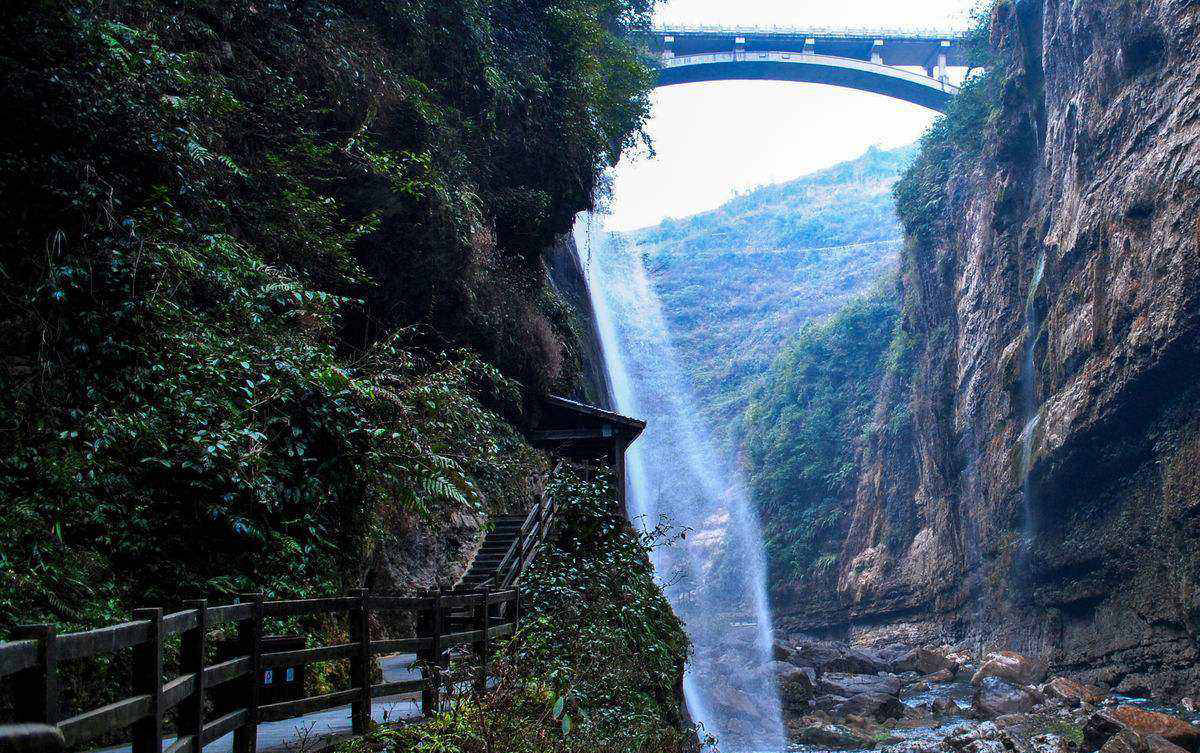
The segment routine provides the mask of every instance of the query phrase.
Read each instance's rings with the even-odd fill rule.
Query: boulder
[[[810,668],[792,667],[779,675],[779,688],[781,700],[785,706],[794,709],[806,708],[814,697],[816,682],[815,671]]]
[[[1116,734],[1124,729],[1125,725],[1113,716],[1111,710],[1094,712],[1088,717],[1083,726],[1084,742],[1086,750],[1092,751],[1097,750]]]
[[[1045,676],[1045,669],[1043,665],[1013,651],[995,651],[988,654],[979,669],[971,678],[972,684],[979,685],[986,677],[995,677],[1019,685],[1029,685],[1039,681]]]
[[[1076,701],[1088,703],[1095,705],[1103,701],[1106,695],[1102,690],[1092,686],[1088,686],[1066,677],[1056,677],[1045,684],[1044,691],[1046,695],[1066,701]]]
[[[1139,676],[1127,676],[1117,685],[1116,690],[1117,694],[1138,698],[1149,698],[1152,693],[1148,684],[1145,679]]]
[[[981,718],[990,719],[1006,714],[1025,713],[1034,709],[1043,698],[1031,689],[1016,685],[996,677],[988,677],[982,680],[973,697],[972,707]]]
[[[805,640],[798,643],[795,653],[790,660],[800,666],[809,666],[817,669],[819,673],[830,672],[855,673],[875,673],[888,669],[890,664],[884,661],[877,652],[854,648],[843,644],[811,640]]]
[[[999,730],[993,722],[985,722],[978,725],[963,725],[950,732],[945,738],[945,743],[955,750],[963,751],[975,741],[983,739],[990,740],[996,740],[999,736]]]
[[[903,718],[906,708],[896,695],[882,693],[868,692],[853,695],[844,702],[839,710],[841,716],[853,715],[872,718],[878,721]]]
[[[841,749],[861,749],[874,747],[877,741],[873,738],[854,731],[844,726],[824,723],[815,723],[806,725],[796,729],[793,735],[796,741],[824,748]]]
[[[903,684],[897,677],[889,675],[878,675],[831,673],[825,673],[818,679],[818,686],[823,692],[848,697],[862,693],[877,693],[891,695],[898,694]]]
[[[977,739],[969,742],[966,747],[962,749],[964,753],[1010,753],[1008,749],[1001,740],[981,739]]]
[[[930,705],[931,712],[935,715],[948,715],[960,713],[960,708],[953,700],[946,698],[936,698]]]
[[[789,661],[791,657],[796,651],[781,640],[776,639],[772,645],[772,659],[780,661]]]
[[[944,668],[935,672],[925,675],[920,679],[928,685],[939,684],[943,684],[952,682],[954,678],[954,673],[948,669]]]
[[[1072,747],[1067,739],[1057,734],[1043,734],[1030,738],[1029,743],[1030,753],[1071,753]]]
[[[908,671],[918,672],[919,674],[926,675],[946,670],[953,676],[958,667],[958,663],[949,658],[945,653],[926,648],[914,648],[892,659],[891,670],[898,673]]]
[[[1130,705],[1122,705],[1110,711],[1112,717],[1125,726],[1139,733],[1160,735],[1173,743],[1190,751],[1195,751],[1200,743],[1200,729],[1184,720],[1167,714],[1144,710]]]
[[[1156,734],[1141,734],[1130,729],[1125,729],[1112,736],[1100,749],[1101,753],[1188,753],[1185,749]]]
[[[840,714],[841,710],[848,699],[844,696],[829,694],[823,694],[815,698],[812,703],[813,707],[820,711],[830,714]]]

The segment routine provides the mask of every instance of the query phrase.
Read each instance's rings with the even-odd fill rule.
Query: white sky
[[[615,169],[611,214],[603,224],[612,229],[630,229],[655,224],[665,217],[681,217],[716,207],[738,191],[790,179],[860,155],[870,145],[898,146],[914,142],[929,125],[935,115],[924,108],[872,94],[821,85],[786,82],[747,81],[698,83],[668,87],[654,91],[654,116],[648,127],[657,156],[631,155]],[[929,28],[962,28],[973,0],[670,0],[658,11],[660,23],[714,23],[734,25],[770,25]]]

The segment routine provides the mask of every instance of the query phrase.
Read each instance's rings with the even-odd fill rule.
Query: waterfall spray
[[[652,289],[640,256],[621,241],[598,234],[582,237],[579,246],[590,250],[587,277],[617,405],[621,412],[647,420],[647,430],[628,453],[629,515],[633,521],[653,525],[665,517],[670,524],[690,530],[685,546],[653,554],[655,572],[669,600],[687,627],[696,650],[685,677],[684,689],[691,715],[722,742],[722,750],[779,751],[785,746],[778,691],[769,672],[756,672],[772,660],[773,635],[765,583],[765,562],[758,522],[739,471],[720,456],[698,414],[671,343],[659,300]],[[739,651],[746,653],[744,670],[731,677],[715,669],[715,662]],[[590,232],[590,222],[580,221],[576,234]]]

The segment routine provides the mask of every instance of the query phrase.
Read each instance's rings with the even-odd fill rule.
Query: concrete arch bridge
[[[644,40],[658,64],[659,76],[657,86],[720,80],[775,80],[826,84],[880,94],[943,112],[958,89],[951,81],[950,70],[967,65],[960,32],[711,27],[707,26],[666,26],[653,29]]]

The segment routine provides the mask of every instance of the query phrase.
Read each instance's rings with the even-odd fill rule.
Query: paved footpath
[[[258,725],[257,746],[259,751],[294,751],[301,753],[322,747],[336,739],[349,736],[351,732],[350,706],[346,705],[302,717]],[[403,719],[420,717],[419,694],[377,698],[372,705],[372,718],[378,723],[394,722]],[[379,658],[384,682],[395,682],[420,678],[419,671],[411,667],[417,658],[412,653]],[[232,732],[204,746],[204,753],[232,753],[233,737]],[[127,745],[102,750],[97,753],[131,753],[131,747]],[[173,743],[175,738],[164,739],[164,747]]]

